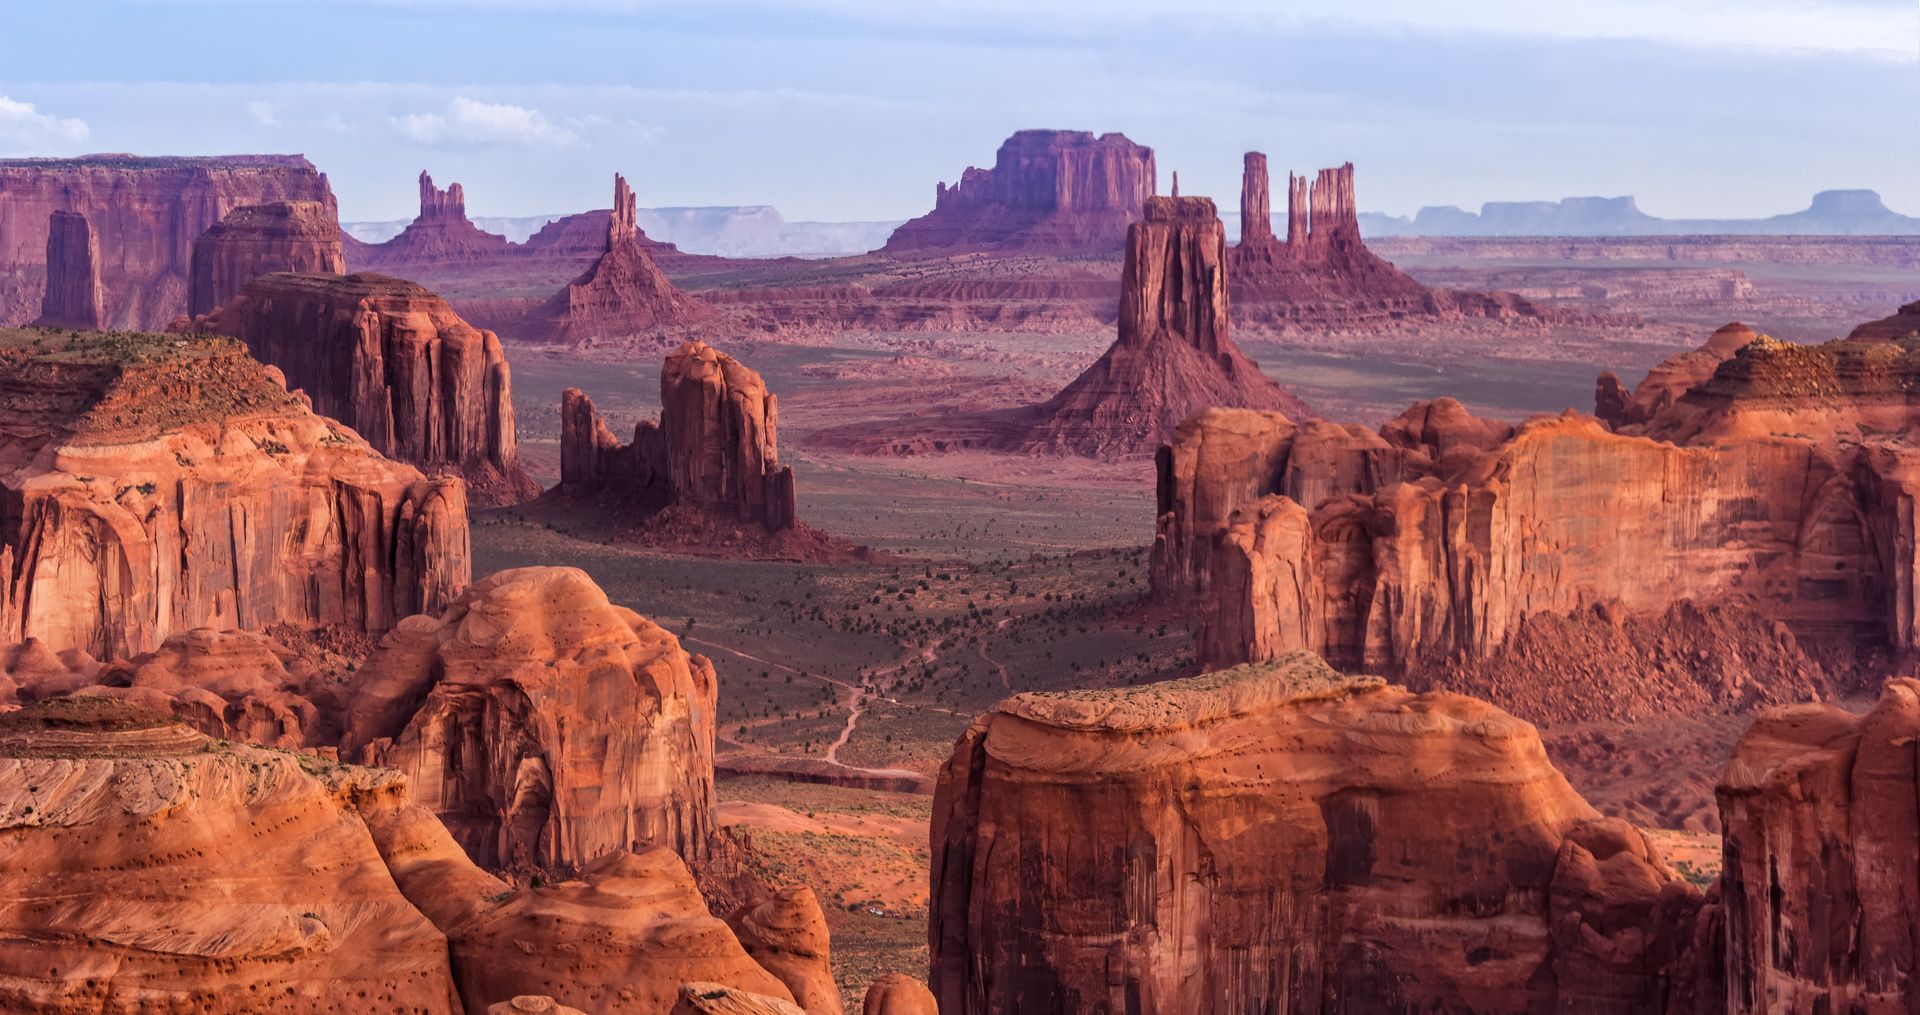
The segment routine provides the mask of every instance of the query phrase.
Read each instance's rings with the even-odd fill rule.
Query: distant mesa
[[[521,331],[532,341],[578,346],[638,339],[680,331],[712,317],[712,309],[703,301],[680,290],[660,269],[642,240],[636,224],[636,198],[623,177],[614,175],[614,207],[606,221],[602,254],[587,270],[544,303],[529,311]]]
[[[1645,214],[1633,197],[1571,197],[1556,201],[1487,202],[1477,213],[1450,206],[1427,206],[1410,218],[1371,213],[1360,215],[1360,225],[1368,236],[1581,236],[1734,235],[1825,235],[1829,236],[1920,235],[1920,219],[1889,210],[1875,191],[1858,189],[1820,191],[1805,210],[1755,219],[1666,219]]]
[[[102,301],[97,327],[155,331],[186,311],[193,240],[238,207],[284,201],[309,201],[335,207],[326,177],[301,155],[243,155],[202,157],[150,157],[115,154],[60,158],[0,159],[0,327],[17,326],[41,318],[51,270],[57,295],[52,309],[61,322],[84,322],[92,316],[87,276],[96,272]],[[55,212],[81,215],[90,229],[91,269],[82,255],[77,223],[64,223],[65,236],[54,237],[55,262],[47,260]]]
[[[1127,227],[1117,339],[1097,361],[1046,403],[1023,408],[953,417],[926,431],[900,434],[897,420],[826,432],[826,439],[870,453],[898,454],[978,448],[1035,453],[1056,452],[1113,457],[1149,452],[1166,440],[1183,420],[1210,407],[1225,405],[1311,415],[1303,403],[1269,378],[1233,342],[1229,334],[1228,295],[1232,263],[1213,201],[1203,197],[1148,197],[1141,220]]]
[[[430,174],[423,170],[419,178],[420,204],[418,216],[396,237],[379,245],[357,245],[352,259],[355,268],[454,263],[479,260],[506,255],[509,245],[505,237],[483,231],[467,219],[463,187],[456,181],[444,189],[437,188]]]
[[[489,505],[520,502],[539,494],[538,485],[520,468],[509,368],[497,335],[468,325],[441,298],[416,283],[373,273],[348,275],[280,272],[255,278],[243,285],[233,300],[190,323],[194,331],[238,336],[258,358],[282,370],[289,384],[303,391],[319,412],[352,427],[378,451],[432,473],[462,476],[476,502]]]
[[[1124,243],[1129,225],[1139,220],[1147,199],[1157,191],[1153,150],[1114,132],[1096,136],[1085,131],[1025,130],[1013,134],[998,150],[993,169],[967,168],[955,185],[937,184],[935,209],[896,228],[881,251],[893,255],[978,251],[1112,254]]]

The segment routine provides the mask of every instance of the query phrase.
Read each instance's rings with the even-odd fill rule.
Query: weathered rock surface
[[[712,310],[704,301],[683,292],[660,270],[646,244],[642,244],[636,223],[636,198],[623,177],[615,175],[614,208],[608,218],[605,251],[587,270],[544,303],[529,312],[521,330],[533,340],[557,344],[578,345],[625,340],[679,330],[712,317]]]
[[[486,1010],[486,1015],[586,1015],[578,1009],[560,1004],[550,997],[543,995],[522,995],[495,1004],[489,1005]]]
[[[1717,792],[1723,817],[1725,862],[1719,886],[1726,925],[1727,1012],[1808,1015],[1827,1012],[1894,1013],[1920,1011],[1920,865],[1915,862],[1919,838],[1920,682],[1900,678],[1888,683],[1876,708],[1863,717],[1818,703],[1789,706],[1765,713],[1748,732],[1722,774]]]
[[[742,906],[727,916],[726,921],[750,956],[789,987],[795,1001],[811,1015],[842,1015],[843,1009],[830,964],[830,935],[826,918],[812,889],[793,885]]]
[[[1734,322],[1717,329],[1702,347],[1670,356],[1650,370],[1629,396],[1608,395],[1605,405],[1600,395],[1596,395],[1595,416],[1613,428],[1649,422],[1690,390],[1711,378],[1720,365],[1759,336],[1748,326]],[[1601,375],[1596,390],[1612,392],[1620,389],[1619,379],[1609,371]]]
[[[1848,337],[1857,340],[1892,340],[1908,337],[1920,332],[1920,300],[1900,307],[1896,313],[1885,318],[1863,324],[1853,330]]]
[[[468,325],[441,298],[416,283],[377,274],[361,273],[348,276],[323,274],[271,274],[248,281],[235,299],[191,324],[196,331],[240,336],[256,357],[284,371],[289,384],[306,392],[317,411],[351,426],[378,451],[434,474],[456,474],[465,479],[475,501],[484,504],[515,503],[539,494],[539,487],[520,467],[509,368],[497,335]]]
[[[1533,728],[1482,702],[1446,693],[1414,695],[1371,678],[1343,678],[1309,655],[1291,655],[1276,663],[1122,690],[1016,695],[973,723],[941,776],[933,826],[932,987],[943,1012],[1109,1011],[1246,1013],[1280,1011],[1653,1011],[1691,989],[1690,934],[1701,896],[1676,878],[1637,829],[1599,818],[1552,767]]]
[[[1130,223],[1140,220],[1142,207],[1157,189],[1153,150],[1114,132],[1098,136],[1080,131],[1024,130],[1014,133],[998,150],[993,169],[968,168],[955,185],[937,184],[935,210],[898,227],[881,250],[895,255],[974,250],[1065,253],[1113,253],[1124,244]]]
[[[333,206],[319,202],[304,201],[245,206],[231,212],[194,241],[190,269],[188,315],[193,318],[211,312],[232,300],[246,283],[263,275],[279,272],[342,274],[346,271],[339,228]]]
[[[15,326],[33,319],[39,310],[46,275],[49,225],[55,211],[84,215],[94,231],[94,255],[103,291],[103,327],[157,331],[185,311],[192,241],[235,208],[279,201],[311,201],[334,205],[326,177],[301,156],[251,155],[204,157],[150,157],[114,154],[66,158],[0,160],[0,326]]]
[[[1655,373],[1627,406],[1648,405],[1653,418],[1613,431],[1580,415],[1535,419],[1507,438],[1486,429],[1448,453],[1436,445],[1413,450],[1392,426],[1301,471],[1307,431],[1269,420],[1197,420],[1163,456],[1154,587],[1172,601],[1200,603],[1200,655],[1219,662],[1265,659],[1300,648],[1321,653],[1337,664],[1442,680],[1476,674],[1508,683],[1517,673],[1501,663],[1481,670],[1477,661],[1553,652],[1556,635],[1537,618],[1568,618],[1582,629],[1575,642],[1616,645],[1622,681],[1641,655],[1630,644],[1644,634],[1727,664],[1667,666],[1639,697],[1741,707],[1835,691],[1800,645],[1907,650],[1915,645],[1911,585],[1914,409],[1906,392],[1920,372],[1920,342],[1840,342],[1802,347],[1726,328],[1714,340],[1732,349],[1708,377],[1676,397],[1669,393],[1701,366],[1683,358]],[[1534,713],[1490,686],[1466,685],[1536,719],[1575,717]],[[1640,707],[1623,695],[1608,709]]]
[[[101,699],[55,702],[0,717],[0,885],[0,1007],[13,1011],[76,1013],[173,1011],[400,1012],[450,1013],[459,1010],[444,937],[403,895],[353,808],[356,796],[389,791],[392,774],[321,766],[294,754],[216,742],[162,716]]]
[[[227,339],[123,334],[0,332],[0,498],[6,506],[0,532],[0,641],[40,640],[53,652],[77,647],[96,658],[128,658],[154,649],[172,634],[199,627],[258,630],[277,623],[382,632],[406,615],[441,609],[470,576],[465,492],[459,480],[428,480],[412,467],[385,459],[352,432],[314,413],[286,389],[280,373],[253,360],[239,343]]]
[[[663,845],[690,859],[701,856],[715,827],[712,766],[716,685],[711,663],[684,651],[673,635],[630,610],[613,604],[585,573],[573,568],[537,567],[503,571],[476,582],[439,617],[411,617],[388,635],[355,676],[341,755],[407,773],[418,803],[436,813],[475,861],[492,868],[577,869],[612,853]]]
[[[669,1015],[810,1015],[805,1010],[784,1000],[713,983],[690,983],[682,986],[677,999]]]
[[[888,973],[878,978],[870,984],[863,1001],[862,1015],[938,1015],[938,1007],[932,994],[921,981],[900,973]]]
[[[756,372],[704,342],[686,343],[664,360],[661,377],[662,419],[638,423],[633,441],[623,446],[599,417],[590,399],[578,389],[568,389],[563,395],[560,494],[572,497],[611,493],[628,500],[635,510],[650,513],[672,505],[759,524],[770,533],[794,528],[797,523],[793,469],[779,464],[777,441],[777,400]]]
[[[98,242],[92,227],[84,214],[57,210],[49,219],[45,263],[46,283],[36,326],[84,329],[97,329],[102,326],[105,315],[100,277]]]

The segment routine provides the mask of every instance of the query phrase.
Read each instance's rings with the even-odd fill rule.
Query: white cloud
[[[49,154],[49,148],[67,148],[84,143],[90,134],[86,121],[76,118],[65,118],[39,112],[33,104],[15,100],[0,94],[0,153]]]
[[[571,146],[580,143],[580,135],[573,129],[552,122],[538,110],[511,104],[485,102],[457,95],[448,104],[444,112],[410,113],[392,118],[393,125],[406,137],[422,144],[457,143],[486,143],[536,147]]]
[[[281,125],[275,106],[270,102],[254,100],[246,103],[245,107],[248,114],[253,121],[263,126],[276,127]]]

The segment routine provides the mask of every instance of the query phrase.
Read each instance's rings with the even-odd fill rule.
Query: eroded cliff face
[[[102,327],[160,330],[185,310],[193,240],[237,207],[283,201],[309,201],[334,206],[326,178],[301,156],[249,155],[206,157],[156,157],[102,155],[68,159],[0,159],[0,326],[19,325],[35,318],[46,278],[49,225],[55,211],[82,214],[94,229],[96,261],[103,292]]]
[[[1406,674],[1443,658],[1471,665],[1513,647],[1536,617],[1561,617],[1630,633],[1642,617],[1713,627],[1717,611],[1765,618],[1711,654],[1746,653],[1746,663],[1691,689],[1678,680],[1667,689],[1733,705],[1782,701],[1828,689],[1795,642],[1913,648],[1913,453],[1906,442],[1916,422],[1904,390],[1920,370],[1920,347],[1913,342],[1837,342],[1808,348],[1724,330],[1714,340],[1731,348],[1709,375],[1677,397],[1670,391],[1701,365],[1688,360],[1652,376],[1628,407],[1648,406],[1652,419],[1616,430],[1578,414],[1532,420],[1510,436],[1462,417],[1432,431],[1443,442],[1417,447],[1399,421],[1375,435],[1349,428],[1350,439],[1319,441],[1282,421],[1200,416],[1164,454],[1154,572],[1156,592],[1198,606],[1201,657],[1220,663],[1269,658],[1296,648],[1320,652],[1336,664]],[[1671,614],[1689,603],[1698,622]]]
[[[1717,788],[1724,826],[1724,864],[1720,889],[1726,924],[1727,1012],[1796,1015],[1837,1012],[1889,1015],[1920,1010],[1920,862],[1916,862],[1916,843],[1920,843],[1920,782],[1920,682],[1902,678],[1888,683],[1875,709],[1861,717],[1828,705],[1804,704],[1780,708],[1763,715],[1742,739]]]
[[[102,326],[105,316],[100,276],[98,240],[85,214],[57,210],[49,219],[45,266],[46,283],[39,315],[33,323],[42,327],[97,329]]]
[[[407,614],[441,609],[470,578],[465,490],[458,479],[428,480],[415,468],[385,459],[350,430],[314,413],[286,389],[278,372],[260,364],[233,340],[130,334],[28,332],[0,332],[0,469],[0,578],[0,627],[7,642],[37,638],[55,652],[78,647],[96,658],[126,658],[157,648],[169,635],[197,627],[259,629],[278,623],[383,632]]]
[[[1140,219],[1142,208],[1157,188],[1153,150],[1114,132],[1098,136],[1080,131],[1024,130],[1013,134],[998,150],[993,169],[968,168],[955,185],[937,184],[935,210],[898,227],[882,249],[888,254],[923,254],[950,251],[977,250],[1110,254],[1124,244],[1129,224]]]
[[[278,202],[236,209],[194,240],[189,283],[188,316],[193,317],[209,313],[231,301],[246,283],[263,275],[279,272],[342,274],[346,271],[338,225],[333,207],[317,202]]]
[[[283,371],[289,384],[307,393],[316,411],[352,427],[378,451],[431,472],[461,475],[476,503],[511,504],[539,494],[538,486],[520,467],[511,390],[511,372],[496,334],[469,326],[439,297],[414,282],[362,272],[351,276],[328,274],[271,274],[246,282],[235,299],[191,323],[194,331],[239,336],[259,359]]]
[[[356,675],[342,743],[342,756],[395,768],[409,775],[418,802],[436,813],[475,861],[492,868],[576,869],[611,853],[663,845],[692,860],[704,854],[715,825],[712,766],[716,687],[712,664],[683,650],[673,635],[630,610],[612,604],[586,574],[573,568],[535,568],[502,571],[473,584],[440,617],[411,617],[386,637]]]
[[[637,228],[637,200],[624,178],[616,174],[613,209],[608,218],[604,252],[587,270],[544,303],[528,312],[521,330],[533,340],[557,344],[577,345],[619,341],[682,330],[714,316],[707,303],[678,289],[659,268]]]
[[[973,723],[942,773],[933,814],[932,986],[942,1012],[1204,1012],[1657,1011],[1692,994],[1691,935],[1701,896],[1674,876],[1638,830],[1599,817],[1552,767],[1533,728],[1480,701],[1444,693],[1415,695],[1372,678],[1345,678],[1302,653],[1269,664],[1123,690],[1016,695]]]
[[[793,470],[779,463],[777,443],[777,401],[758,373],[701,341],[684,344],[664,361],[661,377],[662,416],[658,423],[640,422],[633,441],[623,446],[597,414],[590,399],[576,388],[564,392],[562,410],[562,493],[569,496],[613,494],[625,499],[634,509],[650,513],[675,504],[723,517],[760,523],[771,534],[794,528],[797,523]]]

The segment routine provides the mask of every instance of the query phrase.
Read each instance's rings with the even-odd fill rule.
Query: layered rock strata
[[[350,693],[342,756],[398,769],[409,776],[418,803],[439,815],[457,841],[478,862],[491,868],[577,869],[613,853],[664,845],[690,860],[703,855],[715,827],[712,766],[716,686],[713,668],[704,657],[685,653],[675,636],[626,608],[612,604],[586,574],[573,568],[525,568],[500,572],[475,583],[439,617],[412,617],[391,632],[359,670]]]
[[[232,300],[246,283],[260,276],[280,272],[344,274],[346,269],[339,228],[331,205],[308,201],[247,206],[234,210],[194,241],[190,267],[188,315],[194,317],[212,312]]]
[[[468,325],[439,297],[416,283],[371,273],[350,275],[280,273],[247,281],[234,300],[191,323],[195,331],[239,336],[256,357],[276,367],[312,400],[315,410],[349,425],[380,452],[435,474],[450,473],[464,477],[475,501],[484,504],[516,503],[538,494],[539,488],[519,464],[510,370],[497,335]]]
[[[779,464],[777,441],[777,397],[769,391],[758,373],[701,341],[688,342],[666,358],[661,372],[661,419],[638,423],[632,442],[622,445],[597,414],[590,399],[576,388],[563,393],[560,493],[570,496],[614,493],[645,513],[676,504],[726,517],[759,523],[768,532],[781,532],[797,525],[793,469]]]
[[[105,315],[100,277],[98,242],[93,229],[84,214],[57,210],[49,219],[45,262],[46,282],[36,326],[81,329],[97,329],[102,327]]]
[[[1025,130],[1013,134],[998,150],[993,169],[968,168],[955,185],[937,184],[934,210],[895,229],[882,251],[896,256],[976,250],[1061,253],[1111,253],[1122,248],[1130,223],[1138,221],[1145,203],[1157,190],[1153,150],[1114,132],[1098,136],[1081,131]]]
[[[381,632],[412,613],[440,610],[471,578],[465,492],[459,480],[429,480],[413,467],[386,459],[350,430],[313,412],[285,388],[283,377],[227,338],[0,331],[0,627],[0,641],[38,639],[55,652],[77,648],[97,658],[126,658],[155,649],[171,635],[197,627],[259,629],[279,623]]]
[[[1117,690],[1015,695],[972,724],[943,773],[934,806],[931,987],[942,1012],[1121,1011],[1142,1013],[1315,1011],[1659,1011],[1694,990],[1691,931],[1701,896],[1676,878],[1637,829],[1599,817],[1551,766],[1533,728],[1482,702],[1446,693],[1414,695],[1371,678],[1342,678],[1308,655],[1291,655],[1277,662],[1163,684]]]
[[[334,206],[326,178],[301,156],[253,155],[202,157],[152,157],[118,154],[62,158],[0,160],[0,326],[20,325],[36,317],[44,287],[50,226],[54,212],[79,213],[91,224],[103,298],[102,327],[157,331],[185,311],[193,240],[238,207],[282,201],[311,201]]]

